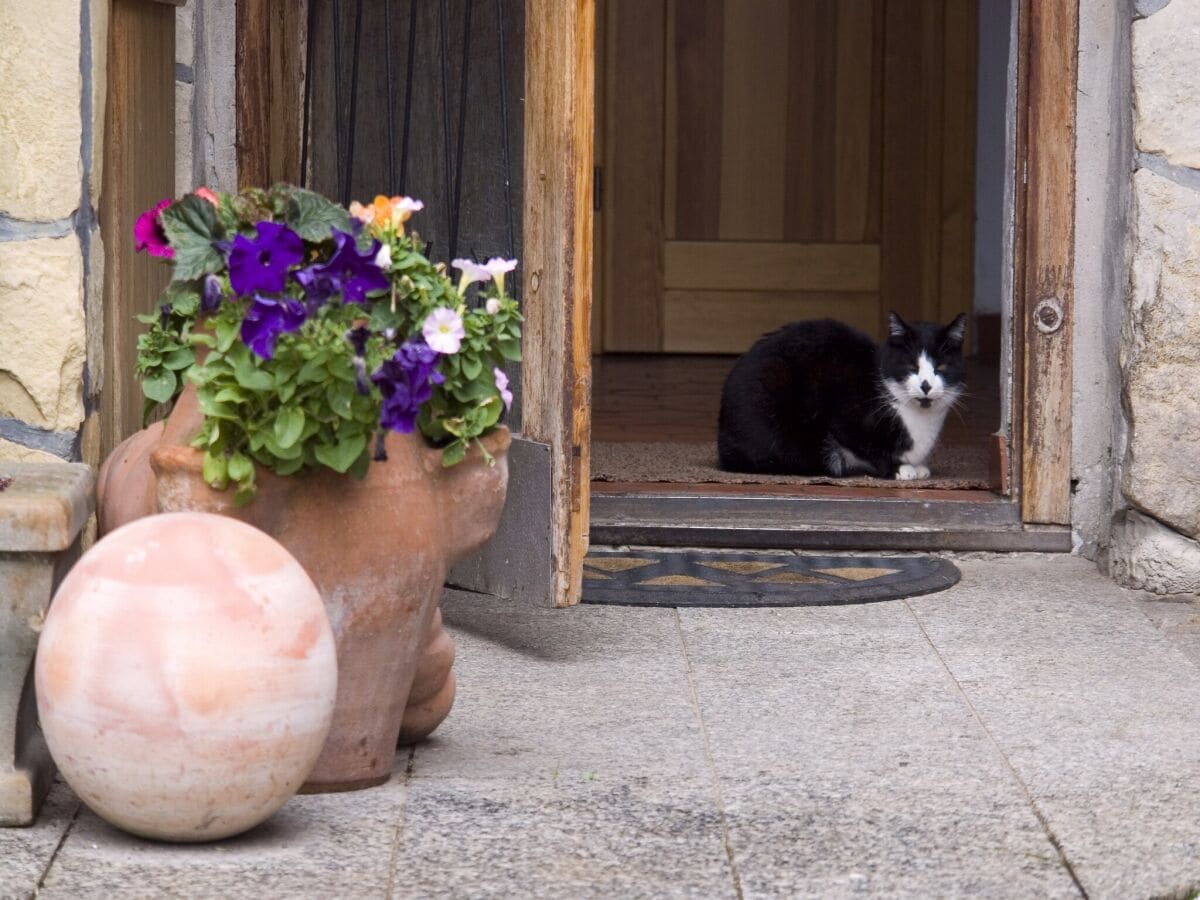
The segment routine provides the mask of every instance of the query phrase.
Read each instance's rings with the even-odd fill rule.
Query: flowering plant
[[[255,461],[283,476],[321,466],[362,477],[373,459],[384,460],[384,434],[417,430],[441,450],[445,466],[462,461],[470,444],[496,425],[513,400],[502,364],[520,359],[520,315],[503,282],[517,262],[497,258],[482,264],[460,259],[451,263],[461,274],[455,285],[442,265],[429,262],[419,237],[405,226],[423,204],[406,197],[378,197],[369,205],[353,203],[348,210],[310,191],[280,184],[268,191],[250,188],[235,195],[200,189],[177,200],[164,201],[141,215],[134,230],[138,249],[170,261],[174,270],[158,314],[140,317],[149,329],[139,337],[137,370],[145,394],[147,416],[161,404],[172,404],[188,381],[194,384],[204,423],[192,445],[204,451],[203,478],[216,489],[237,485],[236,501],[246,503],[255,491]],[[482,283],[474,307],[467,302],[472,284]]]

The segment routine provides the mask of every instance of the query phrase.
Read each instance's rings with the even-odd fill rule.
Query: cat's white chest
[[[898,404],[895,409],[906,429],[913,446],[901,456],[899,462],[914,466],[923,466],[931,455],[939,436],[948,408],[940,404],[928,409],[923,409],[913,404]]]

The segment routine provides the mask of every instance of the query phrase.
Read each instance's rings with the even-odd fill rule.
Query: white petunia
[[[441,354],[450,355],[458,352],[465,334],[462,318],[452,309],[445,307],[438,307],[425,318],[422,328],[422,333],[429,347]]]
[[[487,299],[485,306],[486,312],[490,315],[496,315],[500,309],[500,301],[498,298],[492,297]]]
[[[384,271],[390,271],[392,267],[392,261],[391,248],[390,244],[384,243],[376,255],[374,261],[377,266]]]

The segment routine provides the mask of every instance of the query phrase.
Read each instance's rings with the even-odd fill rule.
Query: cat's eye
[[[937,371],[942,373],[947,372],[949,367],[944,363],[937,366]]]

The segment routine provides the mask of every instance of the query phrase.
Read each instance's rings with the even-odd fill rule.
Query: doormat
[[[593,550],[584,561],[582,603],[663,607],[747,607],[840,605],[883,601],[943,591],[959,582],[962,573],[950,561],[934,557],[804,556],[733,554],[692,551],[686,552]]]

